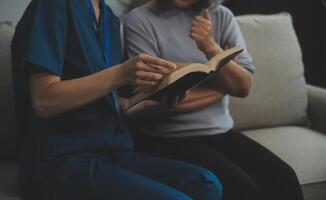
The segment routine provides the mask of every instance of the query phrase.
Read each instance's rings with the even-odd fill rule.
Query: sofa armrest
[[[326,134],[326,89],[325,89],[310,85],[308,85],[308,103],[309,101],[308,108],[308,112],[309,118],[311,122],[312,129],[319,131]]]

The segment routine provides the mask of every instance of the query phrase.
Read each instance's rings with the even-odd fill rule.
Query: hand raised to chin
[[[223,50],[220,45],[215,42],[214,35],[212,25],[209,15],[209,13],[208,9],[205,9],[202,14],[201,16],[196,16],[192,23],[192,27],[191,31],[190,36],[196,43],[198,48],[205,54],[208,59],[210,59],[216,55],[222,52],[223,52]]]

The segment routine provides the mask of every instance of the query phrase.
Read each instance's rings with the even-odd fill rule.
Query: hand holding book
[[[243,50],[236,47],[226,50],[215,56],[206,64],[196,63],[189,64],[175,63],[177,65],[177,69],[170,74],[165,77],[159,82],[157,86],[150,88],[141,88],[136,90],[133,95],[129,100],[127,107],[128,109],[145,100],[152,100],[160,102],[164,95],[173,96],[177,96],[183,94],[209,78],[213,75],[216,76],[216,72],[224,66],[242,52]]]
[[[171,71],[175,70],[177,66],[173,63],[145,54],[140,55],[131,59],[116,67],[117,77],[119,77],[118,82],[121,82],[121,85],[125,85],[127,84],[131,85],[135,87],[152,87],[156,86],[159,81],[165,76],[171,73]]]

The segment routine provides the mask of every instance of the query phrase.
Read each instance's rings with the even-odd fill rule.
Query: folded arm
[[[189,91],[181,103],[177,104],[176,111],[183,112],[192,111],[200,109],[211,105],[223,99],[224,95],[216,90],[210,89],[194,89]]]
[[[231,61],[222,68],[217,74],[217,81],[213,84],[213,88],[222,93],[227,94],[232,96],[244,98],[249,94],[251,86],[251,76],[248,71],[248,70],[241,66],[235,61]],[[198,16],[194,19],[190,36],[196,43],[198,48],[204,53],[209,60],[215,56],[223,52],[223,48],[215,41],[214,36],[212,25],[207,8],[203,13],[202,16]],[[233,23],[231,27],[237,28],[234,21],[231,16],[231,23]],[[233,34],[234,33],[239,31],[233,30]],[[239,38],[238,34],[235,38]],[[229,47],[224,47],[225,50]]]

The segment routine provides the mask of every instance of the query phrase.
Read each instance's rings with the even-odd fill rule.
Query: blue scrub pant
[[[125,152],[112,155],[92,155],[94,154],[75,156],[67,159],[56,169],[51,178],[35,187],[33,199],[42,200],[192,200],[221,200],[222,192],[222,188],[220,183],[213,173],[203,168],[177,161],[153,157],[139,153],[131,152]]]

